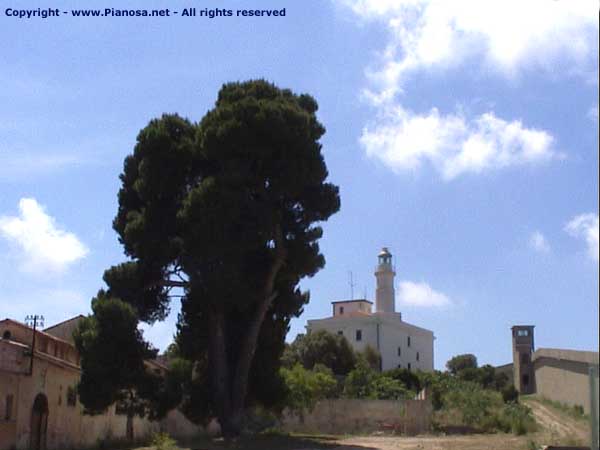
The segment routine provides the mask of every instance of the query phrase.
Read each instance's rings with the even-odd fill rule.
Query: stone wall
[[[335,399],[318,402],[312,411],[299,416],[286,410],[282,422],[282,430],[290,432],[339,434],[363,432],[385,431],[413,435],[428,432],[431,427],[432,406],[430,400],[375,400],[353,399]]]
[[[579,362],[549,358],[538,358],[535,363],[536,393],[545,398],[572,406],[582,406],[586,414],[589,414],[590,410],[589,377],[588,372],[589,364]]]

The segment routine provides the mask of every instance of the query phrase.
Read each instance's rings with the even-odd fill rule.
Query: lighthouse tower
[[[384,313],[395,313],[395,303],[394,280],[395,272],[392,263],[392,255],[385,246],[378,255],[378,264],[375,272],[376,280],[376,311]]]

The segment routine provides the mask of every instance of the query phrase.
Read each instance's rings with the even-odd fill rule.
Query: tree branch
[[[277,225],[275,232],[275,259],[269,271],[265,282],[262,299],[259,303],[250,321],[247,331],[241,344],[240,358],[237,365],[233,381],[233,390],[232,394],[233,406],[234,411],[243,409],[247,390],[248,376],[251,365],[253,360],[257,345],[258,338],[266,313],[278,294],[275,290],[275,283],[277,275],[283,266],[287,255],[287,250],[285,247],[283,234],[280,225]]]

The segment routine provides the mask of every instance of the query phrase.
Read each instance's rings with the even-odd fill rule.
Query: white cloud
[[[451,305],[451,300],[446,295],[431,288],[428,284],[423,282],[419,283],[415,283],[410,281],[401,281],[399,284],[396,296],[400,304],[411,306],[424,307],[443,307]]]
[[[497,117],[491,112],[483,114],[473,119],[468,119],[461,114],[442,115],[435,107],[426,114],[415,114],[399,105],[383,108],[383,112],[374,124],[363,129],[360,140],[368,156],[378,159],[395,171],[418,169],[424,162],[428,162],[440,172],[444,179],[449,180],[466,173],[480,173],[491,170],[512,166],[538,163],[562,156],[553,149],[553,138],[548,132],[526,127],[518,120],[509,122]]]
[[[550,246],[547,240],[543,234],[539,231],[535,231],[530,238],[530,246],[535,250],[541,253],[550,253]]]
[[[587,245],[588,254],[591,259],[598,262],[599,258],[599,216],[595,213],[588,213],[575,216],[565,227],[565,231],[571,235],[571,236],[585,240]]]
[[[22,198],[19,203],[20,216],[0,216],[0,235],[18,247],[22,261],[22,268],[28,271],[42,272],[47,271],[62,271],[70,264],[76,262],[87,255],[88,250],[75,234],[65,231],[57,227],[54,219],[45,212],[43,207],[33,198]]]
[[[388,98],[401,91],[403,82],[407,76],[419,70],[444,69],[459,65],[467,61],[481,61],[484,65],[510,77],[524,69],[535,67],[550,71],[558,58],[565,58],[575,70],[583,74],[596,68],[598,21],[598,5],[596,0],[529,0],[525,2],[517,0],[452,0],[337,0],[337,2],[350,7],[358,17],[367,20],[379,20],[385,23],[390,33],[390,40],[382,56],[381,67],[372,74],[380,89],[377,95],[381,98]]]

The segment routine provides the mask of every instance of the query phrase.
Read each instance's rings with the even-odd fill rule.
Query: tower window
[[[356,336],[355,334],[356,341],[361,341],[362,339],[362,330],[356,330]]]
[[[344,307],[340,306],[339,308],[339,312],[342,316],[344,313]]]
[[[521,337],[525,337],[529,336],[529,330],[518,330],[517,332],[517,336]]]
[[[407,346],[410,347],[411,345],[411,338],[409,335],[407,338]]]
[[[401,356],[401,347],[398,347],[397,350],[397,355],[400,356]]]

